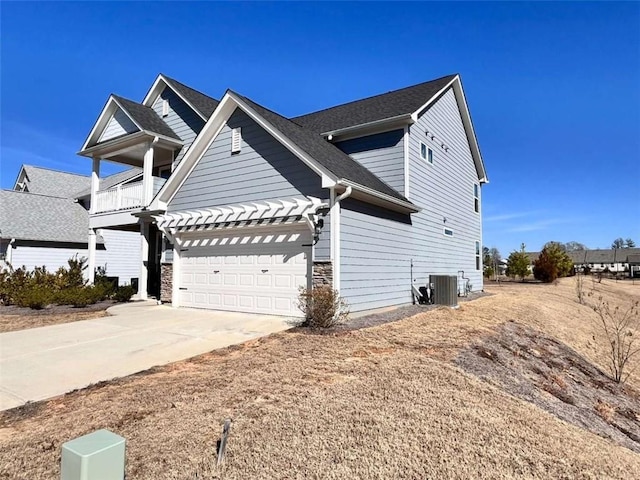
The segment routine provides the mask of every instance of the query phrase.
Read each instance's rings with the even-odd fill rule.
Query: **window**
[[[478,184],[474,184],[474,211],[477,213],[479,213],[479,186]]]
[[[160,178],[167,179],[170,177],[171,173],[171,167],[170,165],[168,166],[160,167],[158,173],[158,175]]]
[[[239,153],[241,150],[242,140],[241,133],[241,129],[242,128],[238,127],[232,129],[232,143],[231,152],[234,153]]]
[[[422,159],[427,161],[429,164],[433,164],[433,153],[432,149],[428,148],[425,143],[421,143],[421,157]]]
[[[444,227],[443,232],[444,235],[452,237],[454,234],[453,230],[451,229],[445,228]]]
[[[162,104],[162,117],[164,117],[168,116],[169,112],[169,101],[165,99],[163,99]]]
[[[475,242],[476,263],[476,270],[480,271],[479,270],[481,269],[480,254],[480,242],[478,241]]]

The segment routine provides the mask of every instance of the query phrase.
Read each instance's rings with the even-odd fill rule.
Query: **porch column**
[[[140,271],[138,281],[138,296],[140,300],[146,300],[148,296],[147,288],[148,276],[149,238],[149,224],[143,221],[140,225],[141,253],[141,258]]]
[[[96,231],[93,229],[89,229],[88,238],[88,276],[89,284],[93,285],[95,280],[96,258],[96,252],[97,244]],[[93,207],[93,200],[92,205]]]
[[[92,169],[91,182],[91,196],[90,213],[95,213],[96,209],[96,195],[99,189],[100,162],[100,157],[93,157]]]
[[[149,142],[147,145],[147,149],[144,155],[143,172],[143,206],[148,206],[151,202],[153,195],[153,178],[152,173],[154,154],[154,149],[153,142]]]

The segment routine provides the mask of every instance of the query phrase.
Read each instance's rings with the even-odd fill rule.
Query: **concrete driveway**
[[[0,410],[16,407],[27,402],[47,399],[97,382],[125,376],[157,366],[189,358],[209,351],[281,331],[291,327],[291,320],[282,317],[190,309],[176,309],[151,302],[137,302],[111,307],[108,311],[112,316],[89,320],[0,334]]]

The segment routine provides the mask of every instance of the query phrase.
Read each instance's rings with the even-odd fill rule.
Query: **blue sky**
[[[579,241],[592,248],[607,248],[615,237],[632,237],[640,245],[640,3],[519,3],[141,3],[1,3],[0,181],[2,188],[11,188],[22,162],[88,174],[91,162],[75,155],[111,92],[140,101],[160,71],[217,98],[229,87],[288,117],[459,72],[462,78],[490,181],[483,190],[484,244],[498,247],[505,256],[523,242],[533,251],[549,240]]]

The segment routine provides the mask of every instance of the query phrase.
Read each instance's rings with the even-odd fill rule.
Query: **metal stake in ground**
[[[223,460],[224,455],[228,436],[230,432],[230,428],[232,421],[231,419],[226,419],[224,423],[222,435],[217,445],[217,466],[219,466]]]

